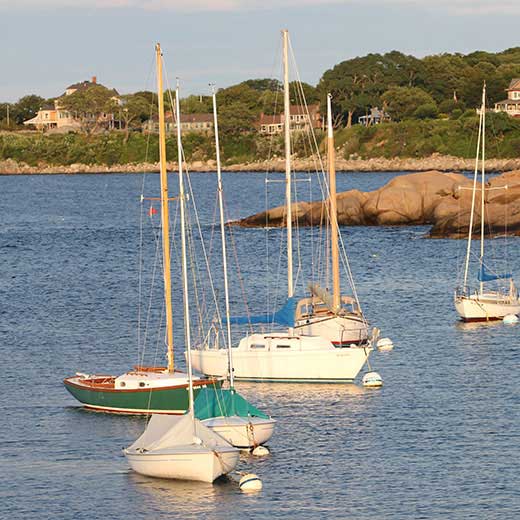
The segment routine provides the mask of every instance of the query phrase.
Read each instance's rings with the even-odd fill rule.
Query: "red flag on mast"
[[[148,212],[148,216],[150,216],[150,217],[158,213],[158,211],[152,206],[151,205]]]

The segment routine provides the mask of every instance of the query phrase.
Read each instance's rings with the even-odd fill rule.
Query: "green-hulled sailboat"
[[[160,195],[165,308],[166,314],[166,335],[168,367],[152,367],[136,366],[131,370],[119,376],[78,373],[64,380],[65,386],[70,393],[87,408],[100,411],[139,414],[163,413],[170,414],[184,414],[188,408],[188,375],[174,369],[172,310],[169,223],[169,201],[166,162],[165,125],[162,72],[162,57],[159,51],[157,57],[157,80],[159,123],[159,140],[161,196]],[[193,377],[195,397],[202,387],[210,386],[220,387],[220,380]],[[179,162],[179,197],[184,197],[184,185],[182,181],[182,162]],[[179,157],[183,156],[179,149]],[[179,124],[176,131],[180,132]]]

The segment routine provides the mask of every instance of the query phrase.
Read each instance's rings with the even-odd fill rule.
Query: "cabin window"
[[[121,387],[125,387],[126,385],[126,383],[125,382],[121,382],[120,385]]]
[[[145,383],[144,382],[140,382],[139,385],[141,387],[145,387]]]
[[[276,349],[277,348],[280,349],[285,348],[283,349],[291,348],[290,345],[277,345]]]
[[[265,348],[265,344],[251,344],[250,347],[250,349],[261,349]]]

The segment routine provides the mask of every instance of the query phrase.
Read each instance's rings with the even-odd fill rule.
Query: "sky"
[[[444,52],[498,51],[520,45],[517,21],[520,14],[520,0],[22,0],[0,0],[0,102],[13,102],[26,94],[37,94],[46,98],[60,96],[68,85],[96,76],[99,82],[122,93],[154,89],[154,44],[160,42],[163,50],[168,82],[173,87],[176,77],[180,78],[181,94],[209,94],[208,82],[224,87],[252,78],[281,77],[281,28],[289,29],[294,55],[301,79],[316,85],[323,72],[343,60],[373,52],[382,53],[395,50],[420,57]]]

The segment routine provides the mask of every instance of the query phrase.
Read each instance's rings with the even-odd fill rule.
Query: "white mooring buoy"
[[[376,345],[379,351],[388,351],[392,350],[394,346],[392,340],[389,338],[382,338],[378,340]]]
[[[519,319],[517,315],[513,314],[509,314],[503,317],[503,323],[508,324],[514,324],[518,323]]]
[[[259,477],[255,474],[248,473],[242,476],[239,482],[239,487],[241,491],[246,492],[252,492],[261,491],[263,484]]]
[[[265,446],[259,445],[260,446],[256,446],[252,451],[252,455],[260,457],[262,456],[266,456],[270,454],[270,451]]]
[[[384,384],[382,378],[379,373],[375,372],[368,372],[363,376],[362,381],[363,386],[373,388],[380,387]]]

